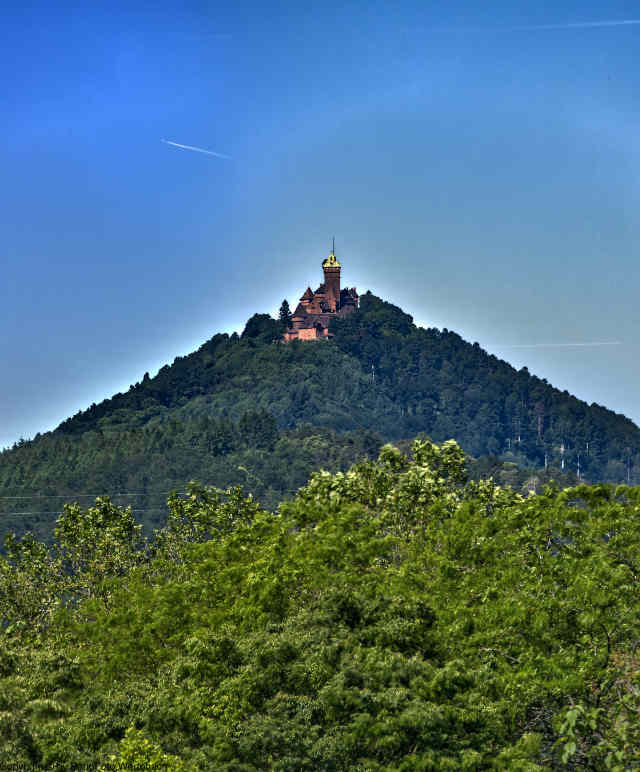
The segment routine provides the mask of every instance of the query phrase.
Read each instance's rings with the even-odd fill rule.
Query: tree
[[[238,488],[227,490],[191,484],[185,495],[171,494],[169,524],[142,550],[130,512],[100,498],[88,511],[66,507],[50,549],[30,537],[7,545],[7,558],[0,558],[0,600],[9,597],[9,613],[0,625],[0,768],[161,772],[320,769],[421,770],[624,771],[640,768],[639,681],[640,488],[584,485],[524,496],[486,480],[465,483],[464,456],[457,443],[420,440],[406,454],[387,444],[377,457],[336,474],[323,470],[275,511],[266,511]],[[15,623],[51,597],[51,576],[64,607],[30,632]],[[313,454],[317,429],[297,430]]]
[[[270,343],[279,338],[281,333],[280,324],[268,314],[254,314],[247,322],[244,330],[242,334],[242,339],[251,339],[263,343]]]
[[[147,739],[142,732],[131,726],[126,732],[125,736],[120,745],[119,749],[120,753],[119,757],[112,755],[106,763],[100,767],[100,772],[185,772],[186,768],[183,762],[177,757],[164,753],[160,747]]]
[[[94,505],[83,510],[78,504],[64,505],[54,533],[54,543],[50,546],[38,541],[29,533],[18,539],[11,533],[5,540],[6,557],[0,556],[0,629],[6,626],[15,631],[47,628],[59,609],[90,598],[108,599],[111,583],[117,577],[126,576],[144,560],[146,543],[141,533],[143,527],[135,523],[130,508],[117,507],[108,497],[98,497]]]
[[[281,305],[279,313],[279,320],[283,327],[284,328],[291,328],[292,324],[291,320],[292,316],[288,302],[285,298]]]

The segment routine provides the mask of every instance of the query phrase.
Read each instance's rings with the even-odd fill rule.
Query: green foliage
[[[360,298],[360,312],[332,322],[334,341],[341,351],[357,359],[365,371],[375,373],[376,389],[392,396],[398,408],[397,431],[405,437],[424,432],[438,442],[454,437],[469,454],[476,456],[498,454],[520,466],[544,466],[545,460],[560,473],[562,466],[576,475],[579,455],[582,476],[591,480],[625,481],[633,468],[640,467],[640,430],[628,419],[594,404],[590,406],[529,373],[525,367],[518,371],[506,363],[483,351],[477,343],[469,344],[452,331],[416,328],[409,315],[367,292]],[[396,439],[387,433],[386,429],[381,432],[386,439]]]
[[[287,300],[285,298],[281,305],[279,312],[279,321],[283,330],[289,329],[292,325],[292,314]]]
[[[99,597],[106,601],[110,594],[113,580],[128,575],[143,559],[146,545],[141,535],[142,526],[136,525],[129,508],[119,508],[106,498],[98,498],[93,506],[83,510],[77,505],[66,505],[57,521],[54,544],[51,548],[35,540],[31,533],[18,540],[13,534],[6,538],[6,558],[0,558],[0,625],[8,626],[8,632],[46,628],[58,611],[71,604],[75,605],[84,599]]]
[[[384,442],[400,442],[425,434],[438,443],[453,438],[477,461],[469,467],[472,477],[490,476],[519,490],[541,490],[548,478],[575,484],[579,462],[582,478],[590,481],[635,482],[640,464],[640,431],[632,422],[597,405],[590,406],[522,370],[516,370],[450,331],[416,328],[410,316],[368,292],[361,297],[359,311],[332,323],[333,340],[282,344],[283,322],[258,313],[248,321],[242,336],[216,335],[187,357],[181,357],[127,390],[64,421],[58,429],[0,453],[0,496],[42,495],[34,499],[0,499],[3,530],[49,537],[59,504],[44,496],[58,496],[71,503],[79,493],[114,494],[124,491],[140,494],[134,501],[147,534],[165,522],[165,493],[195,478],[221,489],[243,484],[265,507],[275,507],[282,498],[292,496],[314,470],[345,471],[353,462],[374,454]]]
[[[147,535],[164,524],[168,515],[167,494],[172,488],[183,488],[192,477],[222,489],[242,485],[253,492],[263,505],[274,509],[283,497],[294,495],[315,469],[346,470],[354,461],[376,454],[381,441],[373,432],[357,431],[340,434],[308,425],[302,425],[293,430],[277,431],[272,414],[263,410],[250,409],[241,414],[237,423],[227,419],[193,419],[135,431],[121,430],[110,435],[88,432],[74,439],[53,434],[42,438],[38,455],[22,449],[18,467],[0,463],[0,475],[5,471],[8,484],[13,487],[17,470],[30,476],[26,492],[32,493],[35,485],[45,495],[41,498],[5,500],[0,507],[4,507],[3,528],[21,534],[28,530],[47,540],[52,539],[58,501],[77,502],[77,493],[83,491],[113,491],[112,499],[117,502],[133,503],[132,509]],[[13,495],[25,492],[23,488],[9,487]],[[117,492],[123,490],[137,494],[118,497]],[[35,512],[29,515],[21,514],[27,508]],[[44,453],[46,460],[39,459],[40,452]]]
[[[275,321],[272,317],[267,314],[254,314],[247,322],[244,330],[242,334],[242,338],[258,342],[270,343],[279,341],[282,335],[282,331],[280,323]]]
[[[28,538],[11,542],[8,557],[0,563],[0,596],[31,583],[28,597],[41,599],[42,612],[25,617],[19,605],[4,604],[0,646],[0,764],[50,770],[115,769],[282,770],[467,770],[636,769],[640,759],[639,709],[640,571],[640,488],[582,485],[525,497],[488,479],[465,482],[464,456],[457,444],[417,441],[410,458],[391,445],[383,447],[377,461],[363,461],[342,473],[317,472],[293,500],[268,513],[240,491],[191,485],[185,496],[171,495],[169,523],[148,543],[142,542],[128,512],[101,500],[87,510],[65,509],[51,547]],[[86,544],[96,540],[95,557]]]
[[[177,757],[164,753],[159,746],[152,743],[139,731],[131,726],[127,731],[119,747],[119,755],[110,757],[110,759],[100,767],[99,772],[184,772],[187,768],[183,762]]]

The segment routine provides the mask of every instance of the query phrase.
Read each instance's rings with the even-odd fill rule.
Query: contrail
[[[532,25],[527,25],[511,27],[510,29],[516,31],[566,29],[592,28],[607,27],[631,26],[640,24],[640,19],[632,19],[628,20],[611,20],[587,22],[554,23],[550,24]]]
[[[213,151],[194,146],[191,146],[164,139],[160,140],[166,144],[185,150],[189,150],[213,156],[224,159],[232,160],[232,157],[228,155]]]
[[[550,343],[516,344],[499,344],[501,343],[489,344],[493,347],[508,348],[534,348],[557,347],[587,347],[610,346],[615,346],[624,345],[623,342],[617,341],[606,341],[604,342],[572,342]]]

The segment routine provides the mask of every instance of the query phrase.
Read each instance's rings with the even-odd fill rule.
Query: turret
[[[341,267],[335,255],[335,242],[334,240],[330,255],[323,261],[322,266],[324,274],[324,282],[326,297],[332,311],[338,310],[340,306],[340,275]]]

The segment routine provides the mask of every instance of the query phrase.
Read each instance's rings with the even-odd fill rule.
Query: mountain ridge
[[[89,488],[107,491],[166,491],[175,481],[197,478],[221,488],[243,483],[271,507],[296,490],[319,465],[342,470],[363,455],[371,457],[382,443],[426,434],[438,443],[454,437],[471,457],[490,456],[519,467],[577,475],[589,481],[633,482],[640,459],[640,430],[630,419],[556,389],[524,368],[520,371],[449,330],[417,327],[408,313],[368,292],[361,296],[359,309],[345,318],[331,321],[331,340],[282,344],[283,324],[264,313],[249,318],[242,335],[216,334],[193,352],[161,368],[153,378],[147,373],[125,393],[120,393],[65,420],[56,429],[0,453],[0,497],[37,492],[64,497]],[[163,507],[165,503],[146,498],[146,505]]]
[[[281,328],[277,321],[266,314],[256,314],[247,322],[243,335],[220,333],[215,335],[190,354],[175,357],[172,365],[165,364],[152,379],[146,372],[142,380],[131,386],[128,392],[117,393],[61,422],[52,432],[75,433],[91,427],[91,421],[100,419],[100,408],[121,399],[127,407],[130,403],[129,395],[133,392],[139,405],[139,398],[155,398],[158,406],[171,407],[181,407],[174,401],[167,403],[167,382],[161,383],[158,390],[151,385],[160,381],[176,367],[187,361],[196,361],[199,354],[205,369],[211,367],[217,346],[221,342],[246,340],[251,343],[272,342],[280,338]],[[387,319],[375,325],[382,334],[397,333],[406,336],[410,331],[452,340],[459,345],[472,347],[479,351],[499,368],[505,368],[515,374],[523,374],[531,377],[533,381],[569,398],[584,407],[601,411],[627,425],[630,430],[638,430],[637,425],[628,417],[595,402],[590,403],[552,385],[545,379],[529,373],[527,366],[518,370],[507,362],[487,352],[477,343],[470,343],[453,331],[446,329],[419,327],[413,324],[413,318],[398,307],[379,298],[369,292],[363,295],[363,303],[368,306],[380,304],[389,312]],[[334,320],[333,331],[339,330],[338,343],[341,352],[350,347],[353,354],[353,341],[348,340],[348,328],[361,319],[361,314],[352,320]],[[379,358],[380,352],[366,352],[365,346],[357,358],[366,358],[367,353],[373,361]],[[197,387],[191,392],[183,392],[179,398],[197,396]],[[367,308],[367,317],[372,318],[371,309]],[[282,426],[294,425],[283,421]],[[214,381],[208,383],[204,385],[216,385]]]

